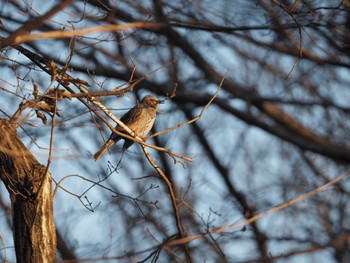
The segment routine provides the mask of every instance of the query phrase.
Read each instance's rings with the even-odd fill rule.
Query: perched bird
[[[143,137],[147,135],[153,126],[156,116],[156,114],[159,104],[164,102],[159,100],[154,96],[148,95],[142,99],[141,103],[139,103],[125,114],[119,119],[138,136]],[[123,147],[123,152],[131,146],[135,142],[132,140],[126,139],[112,132],[109,139],[107,141],[94,155],[94,159],[97,161],[110,147],[121,139],[125,139]],[[115,129],[126,134],[128,133],[121,127],[117,125]]]

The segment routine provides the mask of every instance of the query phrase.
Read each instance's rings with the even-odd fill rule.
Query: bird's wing
[[[142,113],[142,111],[137,109],[139,109],[139,106],[136,106],[130,110],[121,117],[120,119],[125,125],[129,126],[129,124],[133,123],[135,120],[139,118]],[[118,125],[116,128],[116,129],[120,131],[124,131],[124,129]]]

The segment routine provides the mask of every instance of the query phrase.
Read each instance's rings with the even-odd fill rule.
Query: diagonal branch
[[[80,81],[76,81],[65,72],[64,76],[68,76],[67,79],[72,80],[72,84],[79,89],[81,93],[77,94],[84,94],[84,96],[75,96],[75,91],[69,87],[69,86],[65,81],[61,81],[61,77],[57,77],[56,80],[60,82],[63,87],[72,94],[71,97],[75,97],[81,102],[98,117],[102,121],[109,127],[111,131],[123,137],[134,141],[138,143],[154,149],[168,153],[170,156],[174,156],[183,159],[187,161],[192,162],[191,158],[173,152],[169,149],[155,146],[147,143],[143,141],[143,139],[137,136],[121,121],[116,117],[100,102],[94,97]],[[38,55],[20,46],[17,46],[16,49],[26,56],[44,71],[51,76],[52,74],[48,68],[48,65],[51,63]],[[122,133],[115,129],[115,125],[110,124],[108,120],[95,108],[90,105],[86,100],[91,102],[100,109],[116,123],[122,127],[123,127],[126,132],[130,134]],[[123,89],[125,92],[133,89],[135,85],[148,76],[154,72],[152,72],[135,81],[130,87]],[[14,116],[12,120],[17,120]]]
[[[120,25],[110,25],[98,26],[89,28],[68,30],[59,30],[41,33],[35,34],[31,34],[17,35],[16,37],[12,37],[2,43],[3,46],[17,45],[25,42],[38,40],[43,39],[67,38],[68,38],[95,33],[107,32],[112,31],[121,31],[133,28],[145,28],[152,29],[157,28],[164,27],[164,25],[160,23],[150,22],[136,22]]]
[[[268,215],[274,214],[298,203],[302,202],[319,193],[323,191],[329,187],[339,182],[345,178],[349,176],[349,172],[346,172],[318,188],[311,191],[305,194],[300,196],[280,205],[268,210],[258,214],[246,220],[237,223],[224,226],[215,229],[210,233],[222,233],[230,229],[234,228],[243,227],[252,223]],[[168,242],[166,245],[170,247],[176,245],[185,244],[190,242],[204,237],[205,236],[209,235],[209,233],[203,233],[205,234],[200,234]]]
[[[61,1],[54,7],[48,12],[44,15],[30,22],[25,23],[25,24],[10,35],[10,37],[6,38],[0,38],[1,42],[0,43],[0,50],[4,48],[5,47],[21,43],[17,41],[18,37],[20,39],[23,34],[36,28],[43,24],[47,20],[63,9],[67,6],[74,2],[74,0],[64,0],[66,1]]]

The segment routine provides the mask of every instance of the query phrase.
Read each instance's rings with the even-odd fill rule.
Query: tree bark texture
[[[22,142],[18,136],[15,128],[13,124],[6,120],[0,118],[0,178],[4,183],[10,195],[13,214],[13,226],[15,250],[18,263],[45,262],[54,262],[56,258],[56,236],[53,212],[53,205],[52,184],[51,175],[46,171],[46,167],[40,164]]]

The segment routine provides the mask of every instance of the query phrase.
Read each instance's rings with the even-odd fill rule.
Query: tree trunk
[[[46,167],[40,164],[22,142],[18,136],[15,128],[13,124],[6,120],[0,118],[0,178],[4,183],[10,195],[13,212],[13,225],[14,239],[17,261],[19,263],[23,262],[27,263],[32,262],[55,262],[56,256],[56,236],[53,212],[53,207],[52,184],[51,175],[46,171]]]

